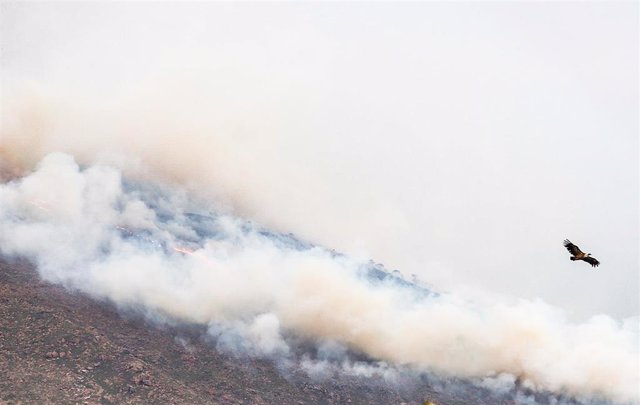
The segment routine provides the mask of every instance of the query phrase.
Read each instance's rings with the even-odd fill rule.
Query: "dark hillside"
[[[10,403],[167,403],[272,404],[415,403],[432,393],[425,388],[413,393],[412,398],[401,394],[391,388],[374,383],[345,379],[320,384],[298,375],[282,374],[273,363],[265,360],[239,359],[217,352],[211,344],[201,340],[205,330],[195,327],[154,327],[139,317],[124,317],[109,304],[100,303],[80,294],[71,294],[64,288],[41,281],[32,266],[25,262],[0,261],[0,391],[0,401]]]
[[[0,259],[0,403],[110,404],[123,403],[226,404],[421,404],[430,401],[438,405],[478,404],[504,405],[522,403],[556,403],[552,396],[533,393],[527,390],[499,395],[462,380],[445,382],[424,376],[408,376],[398,384],[387,383],[379,377],[332,376],[322,381],[315,381],[294,366],[280,367],[272,361],[244,357],[240,358],[218,351],[203,325],[160,326],[151,324],[141,315],[123,313],[109,303],[101,302],[41,280],[32,265],[25,261]],[[566,399],[564,404],[576,404],[574,400]]]

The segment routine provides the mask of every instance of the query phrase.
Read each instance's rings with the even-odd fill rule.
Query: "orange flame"
[[[180,253],[191,255],[197,257],[201,260],[205,261],[210,267],[215,267],[215,263],[209,258],[202,253],[201,252],[197,252],[191,249],[184,247],[173,247],[173,250]]]

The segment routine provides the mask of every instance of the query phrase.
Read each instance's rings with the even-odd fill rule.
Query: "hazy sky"
[[[117,130],[135,134],[115,149],[156,150],[165,170],[197,175],[183,167],[212,172],[204,177],[243,214],[283,231],[292,232],[337,249],[366,255],[446,289],[467,287],[528,298],[538,297],[582,316],[604,312],[621,318],[639,314],[638,13],[638,2],[500,2],[163,3],[21,3],[1,2],[3,105],[25,88],[49,104],[53,134],[45,149],[114,148]],[[572,263],[561,243],[567,237],[603,262],[596,271],[584,263]],[[115,115],[127,124],[112,124]],[[85,115],[67,111],[92,111]]]

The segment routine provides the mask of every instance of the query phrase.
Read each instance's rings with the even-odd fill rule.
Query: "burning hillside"
[[[630,403],[637,402],[637,336],[632,329],[601,315],[581,324],[569,324],[558,311],[541,302],[522,302],[514,306],[499,304],[483,308],[448,294],[440,294],[387,272],[383,267],[366,260],[359,260],[261,227],[231,215],[180,190],[152,182],[124,179],[116,168],[99,165],[80,167],[69,154],[50,154],[32,173],[0,186],[0,250],[5,256],[29,258],[43,279],[112,306],[112,310],[100,309],[111,324],[119,323],[113,311],[138,317],[134,334],[155,335],[185,343],[183,356],[189,357],[190,341],[198,341],[197,355],[182,365],[196,364],[197,373],[206,373],[210,362],[199,362],[210,355],[241,359],[234,368],[259,363],[269,375],[285,384],[296,384],[291,398],[307,394],[298,381],[319,382],[318,399],[340,403],[346,398],[371,404],[374,391],[396,404],[399,399],[455,398],[454,391],[475,404],[483,398],[502,401]],[[55,328],[45,334],[46,344],[39,345],[36,364],[45,360],[85,369],[111,351],[107,346],[96,348],[101,338],[91,342],[94,352],[85,359],[80,348],[69,348],[69,336]],[[5,339],[10,348],[6,364],[11,375],[16,372],[9,357],[26,355],[15,352],[28,339],[39,339],[31,332],[23,333],[20,342],[11,340],[15,332],[34,329],[18,319]],[[152,385],[142,366],[127,379],[111,379],[114,398],[122,394],[124,384]],[[29,313],[29,317],[46,330],[65,321],[46,314],[46,303]],[[160,357],[177,354],[175,347],[152,348],[144,337],[139,350],[158,350],[156,363],[168,367]],[[7,300],[6,321],[29,300]],[[128,357],[111,357],[113,371],[125,368]],[[140,317],[163,331],[142,331]],[[97,325],[89,321],[75,329],[84,335]],[[65,295],[65,300],[90,305],[88,300]],[[8,280],[21,274],[5,264]],[[107,387],[98,383],[92,395],[100,395]],[[350,381],[349,388],[336,388],[337,381]],[[181,376],[172,376],[173,383],[186,384]],[[445,391],[439,398],[436,386]]]

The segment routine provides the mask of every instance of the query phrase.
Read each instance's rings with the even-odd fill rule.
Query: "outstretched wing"
[[[588,263],[591,264],[592,267],[597,267],[600,263],[598,260],[593,257],[589,256],[586,257],[582,259]]]
[[[570,242],[568,239],[565,239],[563,244],[567,249],[573,256],[580,256],[585,254],[579,249],[579,247]]]

